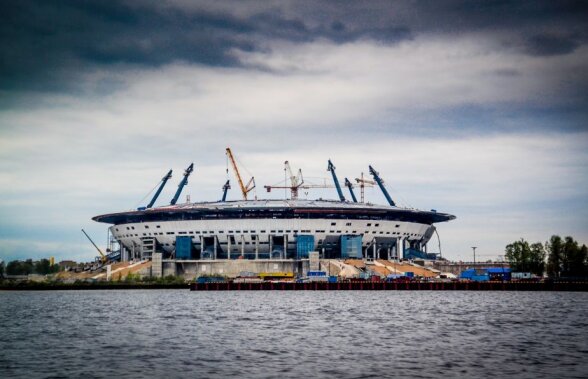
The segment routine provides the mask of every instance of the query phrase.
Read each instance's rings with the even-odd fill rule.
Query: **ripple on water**
[[[320,377],[363,378],[393,376],[429,378],[438,377],[466,377],[513,376],[526,378],[585,377],[588,372],[588,293],[557,293],[392,291],[292,292],[208,292],[196,293],[183,290],[134,291],[0,292],[0,321],[3,327],[0,342],[0,377],[98,377],[113,376],[144,377],[238,377],[281,378]]]

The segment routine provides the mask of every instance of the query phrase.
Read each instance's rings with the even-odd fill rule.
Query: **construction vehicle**
[[[226,147],[226,153],[230,161],[234,171],[235,175],[237,178],[244,200],[247,200],[248,194],[250,192],[255,188],[255,181],[253,175],[245,185],[241,176],[233,154],[230,148]]]

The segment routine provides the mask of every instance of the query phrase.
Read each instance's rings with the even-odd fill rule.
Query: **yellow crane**
[[[364,203],[364,188],[367,187],[374,187],[377,183],[374,181],[366,179],[364,179],[364,174],[363,171],[361,174],[361,178],[355,178],[356,182],[360,185],[361,201],[361,203]]]
[[[244,200],[247,200],[248,193],[255,188],[255,181],[253,175],[250,180],[245,185],[240,174],[233,154],[230,148],[228,146],[226,149],[226,153],[230,161],[238,181]]]
[[[86,230],[82,229],[83,234],[84,234],[100,254],[100,259],[102,263],[106,263],[108,259],[107,258],[105,254],[102,251],[94,242],[90,237],[85,231]]]

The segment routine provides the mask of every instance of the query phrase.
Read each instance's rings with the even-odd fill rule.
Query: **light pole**
[[[476,259],[475,252],[477,248],[478,247],[473,246],[475,247],[472,247],[473,251],[474,267],[475,269]]]

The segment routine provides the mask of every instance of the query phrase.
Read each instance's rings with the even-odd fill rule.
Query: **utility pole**
[[[477,248],[477,247],[473,246],[472,248],[473,252],[474,267],[475,269],[476,259],[475,253]]]

